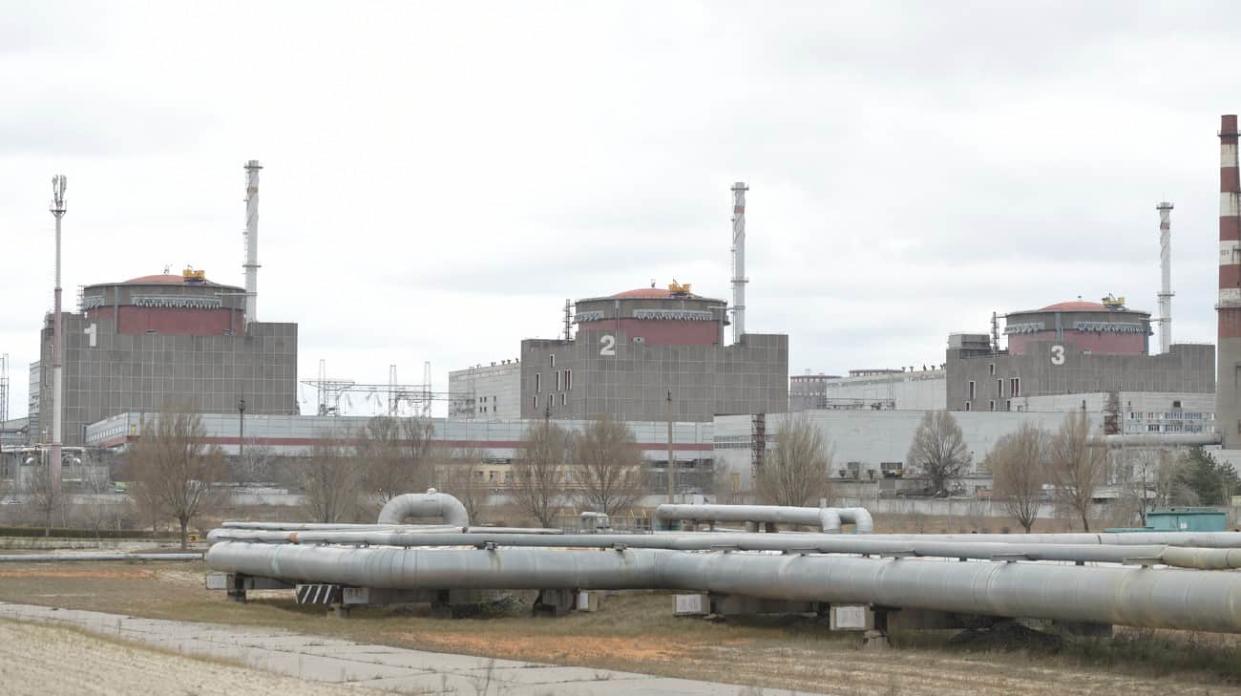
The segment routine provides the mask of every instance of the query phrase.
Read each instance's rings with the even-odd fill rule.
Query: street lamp
[[[244,417],[246,406],[245,398],[241,398],[238,403],[239,419],[239,458],[244,457]]]

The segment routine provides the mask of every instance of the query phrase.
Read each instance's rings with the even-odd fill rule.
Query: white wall
[[[490,419],[520,419],[520,392],[521,366],[519,360],[496,365],[482,366],[449,372],[450,412],[451,417]]]
[[[827,399],[856,399],[866,401],[894,401],[896,410],[912,410],[943,409],[946,404],[946,381],[942,370],[902,373],[862,377],[847,377],[836,380],[830,380],[825,383],[825,394]]]
[[[805,412],[792,416],[803,415],[820,430],[832,449],[833,457],[832,475],[849,462],[860,462],[863,477],[867,470],[875,470],[878,479],[881,462],[904,462],[915,431],[927,411],[822,410]],[[1015,431],[1025,422],[1055,432],[1065,419],[1062,413],[1030,412],[955,412],[954,416],[960,426],[973,461],[975,470],[1000,437]],[[742,491],[752,489],[752,469],[751,436],[753,425],[751,416],[719,416],[714,420],[715,466],[740,475]],[[788,414],[771,414],[765,419],[768,437],[774,436]],[[1091,413],[1093,427],[1101,426],[1101,418]]]

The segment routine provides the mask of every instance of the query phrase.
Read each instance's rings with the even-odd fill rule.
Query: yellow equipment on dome
[[[194,270],[191,266],[187,266],[182,273],[183,279],[187,282],[205,282],[205,270]]]
[[[687,283],[679,283],[674,279],[668,286],[669,293],[676,295],[687,295],[691,294],[691,284]]]
[[[1125,308],[1125,299],[1123,296],[1117,297],[1110,293],[1106,297],[1102,298],[1102,304],[1110,310],[1120,310]]]

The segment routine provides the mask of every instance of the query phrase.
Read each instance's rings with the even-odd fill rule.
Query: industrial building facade
[[[1196,344],[1173,344],[1167,353],[1149,355],[1150,318],[1146,313],[1126,309],[1121,305],[1074,301],[1007,316],[1008,350],[995,350],[993,338],[985,334],[955,334],[950,337],[946,365],[947,409],[954,411],[1037,411],[1060,412],[1077,409],[1098,413],[1113,407],[1125,422],[1122,432],[1210,432],[1213,427],[1215,380],[1215,347]]]
[[[248,414],[297,414],[297,324],[288,323],[245,322],[245,290],[208,281],[200,272],[188,271],[184,274],[147,276],[119,283],[92,285],[83,290],[80,312],[64,314],[64,444],[84,445],[86,426],[122,412],[155,412],[167,406],[181,405],[203,413],[237,413],[242,398]],[[32,414],[31,439],[36,444],[51,440],[51,408],[55,407],[51,380],[52,316],[48,314],[42,334],[40,360],[32,375],[32,386],[37,383],[39,409]]]
[[[788,407],[788,336],[770,334],[745,334],[733,345],[724,345],[724,328],[727,324],[725,302],[692,294],[687,287],[674,284],[668,289],[644,288],[611,296],[579,300],[575,306],[576,335],[566,340],[524,340],[521,345],[521,417],[526,418],[589,419],[605,415],[622,421],[666,420],[705,422],[720,414],[767,413],[785,412]]]
[[[520,385],[521,379],[520,360],[505,360],[487,366],[479,365],[449,372],[449,418],[499,420],[519,418],[521,414],[520,403]]]
[[[793,375],[790,379],[790,411],[851,409],[900,410],[942,409],[946,401],[944,371],[937,367],[925,367],[921,370],[881,369],[868,369],[850,370],[848,376],[817,374]]]

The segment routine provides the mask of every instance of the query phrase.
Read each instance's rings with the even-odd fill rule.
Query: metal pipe
[[[120,553],[97,552],[96,553],[58,554],[0,554],[0,563],[98,562],[119,561],[177,561],[182,562],[203,560],[204,553]]]
[[[271,531],[218,529],[210,532],[207,538],[213,543],[236,541],[257,543],[314,545],[318,544],[363,545],[406,547],[487,546],[561,548],[635,548],[692,551],[724,550],[951,558],[1108,563],[1143,563],[1202,569],[1241,568],[1241,550],[1197,547],[1179,548],[1161,544],[1128,545],[985,542],[935,539],[917,540],[885,539],[875,535],[866,536],[811,534],[743,534],[693,533],[649,535],[603,534],[567,534],[552,537],[526,534],[427,532],[385,530],[344,532],[330,531],[275,532]]]
[[[214,545],[205,556],[211,569],[295,582],[312,581],[364,587],[414,589],[653,589],[707,591],[771,599],[856,604],[1020,618],[1034,618],[1236,633],[1241,632],[1241,574],[1140,568],[982,562],[970,563],[735,553],[689,553],[661,550],[627,549],[618,551],[570,552],[548,549],[434,549],[317,547],[226,542]]]
[[[378,525],[400,525],[407,517],[424,518],[438,518],[448,526],[469,527],[469,515],[463,504],[456,498],[450,495],[438,492],[433,488],[424,493],[415,493],[399,495],[389,500],[380,511],[378,518]]]
[[[857,533],[868,533],[873,531],[873,519],[868,511],[861,507],[839,508],[820,508],[762,505],[684,504],[680,505],[662,504],[656,508],[656,517],[661,520],[724,521],[733,522],[756,522],[816,526],[825,532],[840,532],[842,523],[853,523]]]

